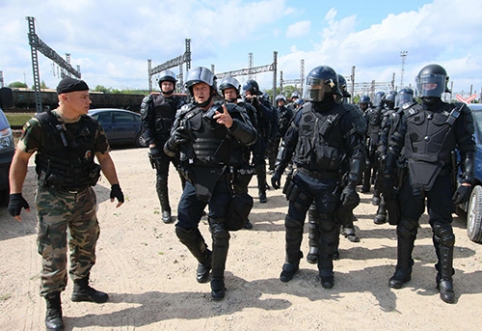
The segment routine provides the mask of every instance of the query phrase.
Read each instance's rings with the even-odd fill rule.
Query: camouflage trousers
[[[74,281],[88,276],[92,267],[95,263],[95,248],[100,232],[98,221],[96,215],[96,207],[97,201],[95,192],[91,187],[78,193],[61,192],[40,186],[37,188],[36,205],[38,224],[38,252],[42,257],[42,263],[40,295],[45,296],[50,293],[63,291],[67,284],[67,237],[70,250],[70,265],[69,274]]]

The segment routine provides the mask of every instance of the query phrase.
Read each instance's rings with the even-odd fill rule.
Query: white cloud
[[[311,23],[312,22],[304,20],[306,21],[301,21],[288,26],[286,34],[287,39],[288,38],[292,38],[301,37],[309,33],[310,31]]]

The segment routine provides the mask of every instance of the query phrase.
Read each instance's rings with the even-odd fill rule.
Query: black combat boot
[[[402,288],[403,284],[411,280],[411,269],[407,270],[397,268],[394,274],[389,280],[389,287],[394,289],[398,289]]]
[[[253,224],[251,223],[249,219],[247,219],[243,227],[244,229],[248,229],[249,230],[253,228]]]
[[[204,283],[208,282],[211,268],[211,263],[212,253],[207,247],[204,253],[205,255],[204,260],[206,261],[202,263],[200,262],[199,261],[196,273],[196,279],[198,283]]]
[[[162,221],[166,224],[174,222],[173,221],[171,214],[171,210],[168,193],[167,182],[167,178],[165,178],[157,177],[156,185],[156,189],[161,206],[162,214]]]
[[[299,262],[298,264],[294,264],[287,262],[285,262],[282,268],[282,271],[280,275],[280,281],[284,282],[288,282],[294,278],[295,273],[299,271]]]
[[[385,202],[383,198],[382,199],[380,205],[378,206],[377,213],[373,220],[374,224],[379,225],[383,224],[387,222],[387,214]]]
[[[81,302],[83,301],[88,302],[103,303],[107,301],[109,297],[107,293],[95,290],[95,289],[89,286],[89,276],[82,279],[74,281],[74,287],[71,299],[74,302]]]
[[[62,319],[61,298],[61,292],[55,292],[49,294],[45,297],[47,309],[46,311],[45,326],[48,331],[59,331],[64,330],[64,324]]]
[[[360,241],[355,232],[355,231],[354,227],[343,227],[342,233],[349,241],[354,242],[358,242]]]
[[[211,296],[213,300],[217,301],[221,300],[225,297],[225,293],[226,289],[224,283],[224,278],[213,278],[211,281]]]

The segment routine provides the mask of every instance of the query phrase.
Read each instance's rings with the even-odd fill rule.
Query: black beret
[[[57,90],[57,94],[66,93],[77,91],[82,91],[89,90],[89,88],[87,84],[82,80],[78,80],[70,77],[64,77],[59,83],[56,89]]]

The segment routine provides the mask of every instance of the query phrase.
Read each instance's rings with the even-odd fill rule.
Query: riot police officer
[[[45,322],[47,330],[64,330],[61,303],[61,292],[65,290],[69,273],[74,283],[71,300],[75,302],[84,301],[103,303],[108,300],[108,294],[94,289],[89,284],[90,272],[95,262],[95,249],[100,231],[96,211],[96,195],[93,188],[100,176],[100,170],[111,185],[110,201],[118,200],[117,208],[123,204],[124,196],[120,188],[114,163],[109,154],[110,148],[104,131],[100,124],[87,114],[91,101],[89,97],[89,88],[85,81],[67,77],[58,82],[57,91],[59,103],[58,108],[37,114],[26,123],[13,158],[10,171],[10,198],[8,212],[19,221],[22,207],[29,211],[29,205],[22,195],[22,189],[27,172],[30,157],[36,152],[35,164],[38,181],[36,196],[36,209],[38,221],[38,252],[42,257],[42,264],[40,294],[45,298],[47,306]],[[70,248],[70,267],[67,273],[67,243]],[[95,157],[100,164],[95,163]]]
[[[342,75],[338,74],[338,79],[340,94],[334,93],[334,97],[337,102],[341,104],[349,111],[353,121],[354,131],[358,136],[358,141],[363,142],[366,129],[366,123],[362,112],[357,106],[347,103],[347,99],[351,97],[351,95],[347,90],[347,84],[345,79]],[[316,206],[313,202],[308,212],[309,230],[309,251],[307,255],[307,261],[313,264],[317,262],[319,250],[318,246],[319,238],[318,221],[317,219]],[[335,213],[335,217],[342,228],[341,232],[350,242],[359,242],[359,238],[356,234],[353,222],[356,219],[353,213],[353,209],[347,209],[339,201]],[[337,244],[334,253],[334,259],[338,259],[340,255]],[[348,174],[349,170],[349,166],[346,162],[343,169],[345,174]],[[347,184],[346,177],[342,177],[342,181],[341,185],[344,186]],[[364,153],[364,147],[362,146],[357,147]]]
[[[255,171],[255,167],[250,164],[251,148],[238,142],[237,140],[233,140],[233,150],[231,154],[231,164],[233,176],[233,189],[235,194],[248,194],[248,185]],[[257,126],[256,109],[252,106],[240,100],[241,99],[240,90],[241,87],[238,81],[232,77],[224,77],[219,84],[219,91],[226,101],[226,106],[229,112],[233,112],[238,107],[244,108],[254,128],[258,127]],[[244,225],[244,229],[252,229],[253,226],[248,217]]]
[[[358,102],[358,105],[361,110],[365,113],[368,109],[372,107],[372,105],[370,97],[368,95],[364,95],[362,96],[361,96]]]
[[[205,67],[196,67],[188,71],[186,79],[186,86],[193,98],[193,102],[183,106],[177,114],[171,133],[171,137],[164,146],[165,153],[172,158],[179,152],[182,171],[187,179],[178,207],[178,220],[175,226],[177,236],[199,262],[196,274],[197,281],[201,283],[207,282],[212,268],[211,295],[214,300],[224,299],[225,294],[224,273],[229,244],[231,223],[228,213],[232,195],[230,165],[230,160],[234,139],[247,146],[253,144],[257,138],[256,131],[250,122],[249,117],[242,107],[237,107],[229,113],[226,105],[215,104],[213,98],[217,94],[214,74]],[[208,220],[212,238],[212,252],[208,248],[198,227],[206,204],[209,206]]]
[[[170,131],[175,117],[176,111],[182,107],[185,103],[184,97],[173,95],[177,80],[175,74],[170,70],[165,70],[160,73],[160,77],[158,81],[161,93],[157,96],[151,95],[145,97],[142,102],[140,111],[142,120],[141,122],[144,132],[144,136],[149,146],[149,150],[148,154],[152,167],[156,169],[156,190],[160,202],[162,214],[162,221],[165,223],[172,223],[171,208],[169,200],[168,187],[168,182],[169,166],[171,161],[177,169],[179,162],[178,158],[168,157],[163,151],[163,146],[170,136]],[[184,185],[184,178],[180,176],[182,184]]]
[[[252,148],[253,150],[253,161],[255,168],[258,184],[258,194],[260,203],[267,203],[266,189],[268,188],[266,180],[266,158],[267,148],[271,140],[276,133],[277,128],[276,123],[276,115],[268,101],[262,97],[262,92],[260,91],[258,83],[254,80],[248,80],[243,86],[243,97],[245,102],[253,106],[256,110],[257,117],[259,138]]]
[[[422,105],[415,104],[403,109],[403,116],[390,138],[388,148],[384,174],[384,194],[390,196],[394,195],[393,186],[396,170],[396,161],[403,147],[407,166],[407,177],[402,180],[398,195],[400,206],[400,216],[397,227],[397,263],[395,272],[389,281],[389,287],[397,289],[410,280],[413,263],[412,254],[420,217],[424,211],[426,198],[430,225],[433,232],[433,241],[438,259],[436,266],[437,273],[436,281],[442,301],[454,304],[456,299],[453,287],[453,255],[455,239],[451,224],[454,205],[468,200],[474,179],[474,159],[475,145],[472,135],[474,131],[473,121],[469,108],[464,104],[452,104],[443,102],[441,96],[446,91],[448,78],[446,71],[441,65],[431,64],[421,69],[416,79],[417,87],[422,100]],[[453,168],[451,157],[456,148],[460,154],[462,171],[459,177],[460,184],[454,193],[453,172],[458,170]]]
[[[277,106],[276,110],[278,115],[278,128],[276,136],[271,142],[268,148],[268,155],[270,175],[274,173],[276,158],[278,153],[279,147],[281,140],[284,136],[287,130],[292,117],[293,117],[293,111],[285,106],[286,104],[286,97],[282,94],[276,95],[275,101]]]
[[[328,289],[334,287],[333,261],[334,250],[339,240],[339,226],[334,216],[339,199],[346,208],[353,209],[359,202],[359,197],[356,191],[356,184],[360,176],[363,160],[361,148],[362,143],[357,135],[353,134],[353,122],[349,111],[335,101],[334,94],[340,94],[336,72],[329,66],[319,66],[310,71],[306,80],[305,100],[309,101],[294,117],[280,148],[275,173],[271,179],[274,188],[279,188],[281,176],[292,157],[297,169],[292,178],[288,177],[284,189],[289,206],[285,220],[286,240],[286,259],[279,279],[284,282],[290,281],[299,269],[299,264],[303,254],[300,250],[306,213],[314,200],[320,234],[319,246],[318,265],[321,286]],[[350,166],[346,187],[340,192],[341,169],[348,158]]]
[[[289,108],[294,112],[297,107],[296,106],[296,101],[300,99],[300,95],[299,92],[295,91],[291,94],[290,99],[290,103],[288,103],[287,108]]]
[[[381,114],[382,118],[377,145],[377,158],[379,167],[375,178],[373,196],[373,204],[378,206],[376,214],[373,220],[374,224],[379,225],[387,222],[387,217],[386,202],[384,197],[381,193],[383,180],[383,164],[386,157],[386,150],[388,138],[388,134],[391,126],[390,121],[393,113],[397,111],[395,107],[396,97],[398,93],[395,91],[390,91],[386,96],[384,102],[384,106]]]
[[[376,93],[375,100],[374,99],[375,107],[368,107],[365,112],[365,118],[367,123],[366,144],[367,155],[366,160],[366,164],[363,176],[363,184],[361,190],[362,193],[366,193],[370,191],[371,184],[374,183],[378,168],[377,147],[378,140],[382,119],[382,111],[384,107],[385,93],[381,91]]]

